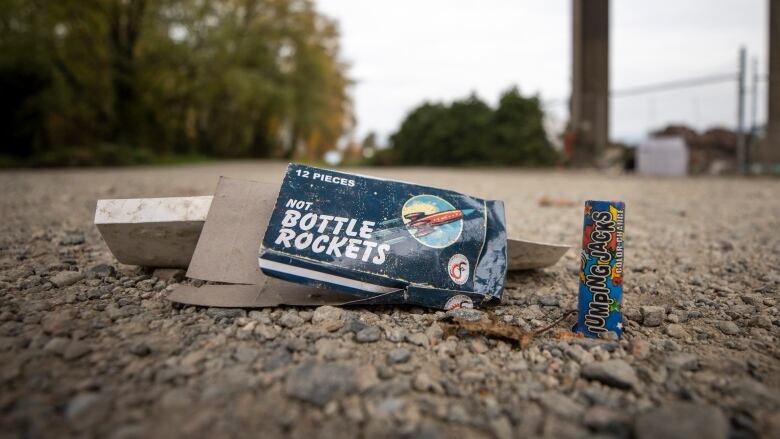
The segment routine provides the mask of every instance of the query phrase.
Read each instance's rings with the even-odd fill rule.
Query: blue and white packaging
[[[442,309],[452,309],[501,300],[507,268],[507,243],[503,202],[484,200],[446,190],[300,165],[290,164],[288,168],[260,248],[258,265],[266,275],[294,282],[337,290],[353,295],[362,304],[411,304]]]

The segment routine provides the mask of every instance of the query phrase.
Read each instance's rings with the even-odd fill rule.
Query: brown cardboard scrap
[[[198,242],[187,272],[187,277],[216,282],[253,285],[263,285],[267,277],[259,270],[257,260],[261,241],[275,204],[280,185],[221,177]]]
[[[302,306],[335,305],[345,304],[355,299],[354,297],[326,290],[302,286],[271,278],[263,287],[252,285],[206,285],[199,287],[187,285],[181,285],[168,295],[167,299],[174,302],[191,305],[218,307],[232,307],[251,308],[272,307],[281,305]]]
[[[224,307],[268,307],[282,305],[306,305],[343,304],[356,298],[350,296],[267,277],[258,268],[257,259],[261,240],[274,207],[279,189],[279,185],[221,177],[204,225],[187,272],[187,277],[201,280],[224,283],[233,285],[180,286],[169,295],[168,299],[175,302],[197,305]]]

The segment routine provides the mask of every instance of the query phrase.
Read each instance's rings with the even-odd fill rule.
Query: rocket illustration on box
[[[416,212],[403,215],[409,221],[405,226],[411,231],[415,237],[422,237],[434,232],[436,227],[454,222],[464,218],[465,214],[463,210],[457,209],[428,214],[421,212]]]

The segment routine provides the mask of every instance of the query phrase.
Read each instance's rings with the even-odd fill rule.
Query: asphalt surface
[[[0,434],[4,437],[180,437],[184,436],[341,437],[780,437],[780,180],[725,178],[665,179],[604,174],[500,169],[354,169],[361,173],[436,186],[506,202],[510,236],[571,244],[574,248],[554,268],[509,274],[504,304],[478,312],[529,332],[547,325],[575,307],[584,199],[620,199],[626,202],[625,282],[625,334],[621,341],[592,341],[561,336],[574,317],[524,347],[483,336],[444,333],[443,313],[411,307],[226,309],[174,306],[164,298],[179,280],[158,279],[151,270],[117,264],[92,223],[95,199],[212,194],[220,175],[278,183],[284,172],[284,163],[247,162],[125,169],[0,171]]]

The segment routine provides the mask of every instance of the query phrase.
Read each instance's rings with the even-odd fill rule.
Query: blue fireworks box
[[[356,303],[375,304],[410,304],[441,309],[465,307],[501,300],[507,269],[507,243],[503,202],[470,197],[453,191],[292,164],[288,168],[259,251],[259,268],[267,275],[288,281],[336,290],[353,295]]]
[[[621,201],[601,201],[591,200],[585,202],[584,222],[578,300],[578,320],[573,330],[592,338],[608,337],[611,332],[620,338],[623,328],[623,315],[621,309],[623,286],[624,239],[625,221],[625,203]]]

